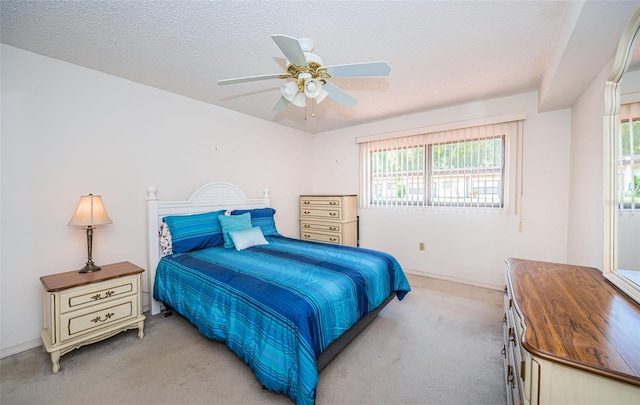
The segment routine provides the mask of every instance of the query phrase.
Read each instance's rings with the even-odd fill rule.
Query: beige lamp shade
[[[101,196],[90,194],[86,196],[81,196],[78,206],[74,215],[67,225],[84,227],[100,225],[112,223],[112,221],[107,214],[102,201]]]

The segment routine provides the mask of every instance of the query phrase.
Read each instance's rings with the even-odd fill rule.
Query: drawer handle
[[[100,315],[90,321],[93,322],[97,324],[99,322],[104,322],[108,320],[114,316],[116,314],[114,313],[108,313],[105,315],[105,319],[101,319]]]
[[[91,297],[94,300],[98,300],[108,298],[112,296],[115,292],[116,291],[110,290],[105,292],[105,296],[103,297],[102,298],[101,293],[99,293]]]
[[[507,317],[506,312],[503,316],[503,318],[502,322],[505,323],[507,322]]]
[[[332,216],[337,216],[338,214],[334,212],[330,212],[329,215]]]
[[[501,352],[504,358],[508,357],[507,356],[506,347],[507,346],[503,345],[503,348]]]
[[[310,204],[310,201],[303,201],[303,204],[308,204],[306,205]]]
[[[515,387],[515,380],[513,372],[513,367],[510,365],[508,365],[508,372],[507,381],[510,386],[511,384],[511,388],[514,389]]]
[[[330,200],[329,205],[337,205],[339,204],[335,201],[331,201]]]
[[[305,211],[303,212],[305,215],[309,215],[310,213],[310,211]]]
[[[336,238],[330,238],[329,240],[333,242],[337,242],[338,239]]]
[[[503,290],[503,292],[506,296],[508,294],[508,290],[506,285]]]
[[[310,228],[310,225],[306,224],[305,223],[304,228]]]
[[[509,341],[510,341],[515,345],[513,346],[517,346],[517,342],[515,336],[514,328],[512,326],[508,331],[509,337]]]
[[[330,230],[334,231],[338,230],[338,227],[331,226],[330,229]]]
[[[308,234],[303,234],[303,237],[305,238],[309,238],[312,237]]]

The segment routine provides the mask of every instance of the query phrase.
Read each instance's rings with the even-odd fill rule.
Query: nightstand
[[[44,324],[41,335],[45,350],[51,355],[53,373],[60,371],[59,357],[82,346],[103,340],[125,330],[138,328],[138,339],[144,338],[144,317],[142,313],[141,276],[145,269],[128,262],[121,262],[116,264],[103,265],[100,271],[89,273],[81,273],[74,271],[44,276],[40,278],[43,286]]]

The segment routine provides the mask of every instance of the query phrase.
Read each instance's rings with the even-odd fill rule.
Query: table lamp
[[[102,268],[96,265],[92,260],[92,242],[93,230],[95,226],[113,223],[107,214],[100,196],[90,194],[86,196],[81,196],[76,212],[68,224],[70,226],[78,226],[86,229],[87,239],[88,259],[85,265],[79,272],[86,273],[97,271]]]

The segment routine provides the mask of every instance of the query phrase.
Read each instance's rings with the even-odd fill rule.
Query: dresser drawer
[[[60,336],[61,342],[72,339],[87,333],[94,332],[125,320],[135,318],[138,314],[138,301],[134,295],[100,305],[91,307],[87,310],[81,311],[75,311],[61,315],[60,319],[61,325]]]
[[[328,223],[320,222],[311,222],[301,221],[301,227],[302,231],[307,231],[311,232],[318,231],[328,233],[342,233],[342,223],[334,223],[326,222]]]
[[[327,234],[311,232],[302,231],[301,234],[303,240],[315,241],[320,242],[336,244],[341,244],[341,235],[337,234],[333,235],[334,234]]]
[[[302,207],[301,210],[301,217],[312,217],[330,219],[341,220],[343,217],[341,209],[330,209],[328,208],[324,209],[318,208]]]
[[[312,206],[321,207],[342,207],[342,198],[336,197],[301,197],[300,202],[301,208]]]
[[[103,282],[96,285],[90,285],[77,287],[68,290],[60,294],[60,312],[63,313],[88,307],[104,302],[112,301],[128,295],[137,293],[138,289],[138,276],[130,276],[128,277],[122,277],[112,280]]]

